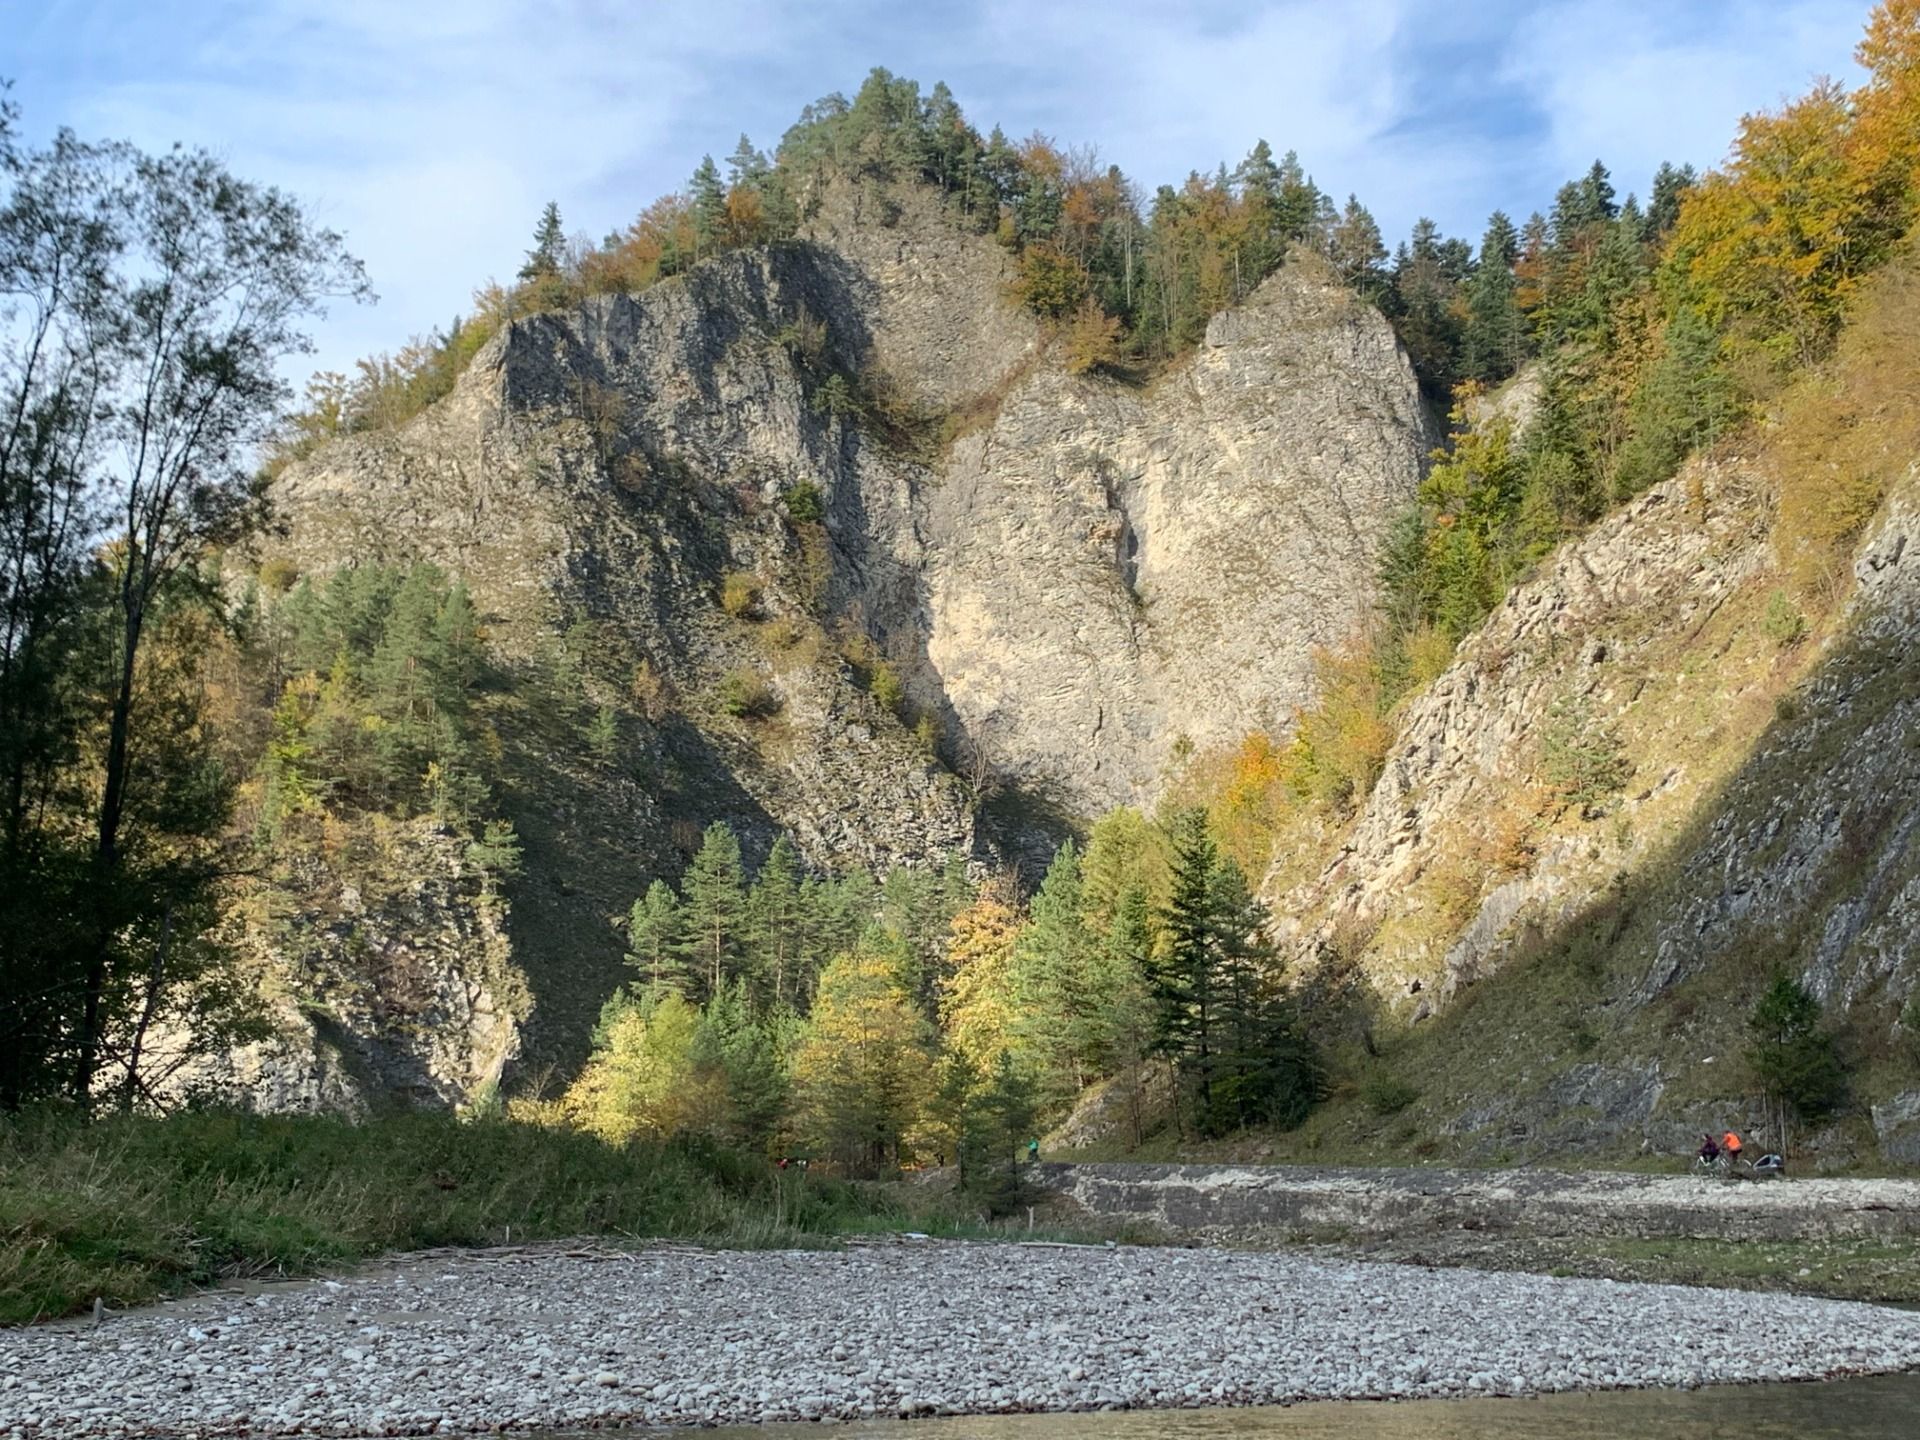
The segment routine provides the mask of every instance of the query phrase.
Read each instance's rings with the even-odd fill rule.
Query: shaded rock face
[[[1920,535],[1920,469],[1907,474],[1855,551],[1856,588],[1830,639],[1816,646],[1772,629],[1769,611],[1792,602],[1773,553],[1773,502],[1760,461],[1734,454],[1697,461],[1547,558],[1461,646],[1450,668],[1410,704],[1378,782],[1318,874],[1274,870],[1267,883],[1297,958],[1336,953],[1357,961],[1393,1015],[1416,1024],[1536,957],[1558,971],[1537,984],[1560,1008],[1525,1011],[1534,1030],[1511,1037],[1512,1051],[1434,1102],[1465,1153],[1487,1156],[1638,1143],[1664,1153],[1691,1148],[1701,1131],[1765,1126],[1742,1057],[1746,1016],[1765,977],[1780,968],[1807,983],[1834,1020],[1905,1043],[1904,1011],[1920,987],[1920,607],[1920,567],[1910,537]],[[1588,810],[1569,802],[1548,753],[1554,743],[1616,757],[1618,787]],[[1885,1158],[1913,1148],[1903,1099],[1873,1111]],[[1838,1131],[1790,1137],[1825,1161],[1850,1155],[1858,1136]]]
[[[504,905],[465,858],[465,842],[430,821],[376,826],[341,846],[295,852],[272,890],[243,908],[238,942],[254,966],[275,1032],[267,1039],[172,1069],[166,1089],[178,1097],[209,1094],[267,1111],[332,1111],[358,1114],[388,1104],[455,1109],[496,1085],[521,1048],[520,1025],[527,1017],[527,987],[512,958]],[[155,1071],[169,1071],[169,1036],[155,1045]]]
[[[1387,324],[1308,260],[1287,267],[1238,310],[1216,317],[1199,354],[1148,390],[1061,372],[1035,322],[1006,300],[1007,252],[948,223],[932,196],[834,183],[819,194],[803,240],[722,257],[648,291],[518,320],[478,355],[452,395],[396,433],[340,440],[277,481],[283,534],[265,548],[314,573],[366,559],[435,561],[465,578],[506,663],[536,671],[565,636],[591,630],[597,662],[584,702],[623,705],[621,756],[608,766],[511,712],[497,717],[506,758],[500,799],[524,840],[527,871],[509,887],[511,944],[534,992],[528,1058],[569,1067],[621,970],[617,918],[653,876],[675,877],[703,825],[723,819],[741,835],[750,864],[784,828],[814,866],[932,864],[958,852],[986,864],[1043,857],[1062,828],[1120,802],[1150,802],[1179,736],[1204,744],[1285,725],[1309,692],[1311,647],[1341,641],[1371,608],[1376,554],[1389,519],[1411,499],[1429,437],[1414,378]],[[1036,802],[990,832],[977,830],[972,797],[984,785]],[[771,692],[771,718],[728,718],[716,697],[746,675]],[[889,713],[867,691],[878,657],[903,678],[909,703]],[[753,614],[728,614],[718,602],[723,576],[753,576]],[[823,523],[791,520],[783,499],[800,485],[822,495]],[[628,677],[654,676],[654,699],[627,704]],[[932,753],[909,729],[923,716],[940,737]],[[926,437],[971,430],[944,449]]]

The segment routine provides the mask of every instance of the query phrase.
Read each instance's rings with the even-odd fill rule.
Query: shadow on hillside
[[[1747,1017],[1774,972],[1807,976],[1823,998],[1844,993],[1852,1003],[1829,1005],[1856,1076],[1886,1057],[1890,1026],[1920,972],[1912,952],[1876,961],[1849,948],[1898,890],[1883,882],[1902,862],[1920,793],[1920,749],[1908,739],[1920,724],[1920,698],[1920,655],[1896,639],[1845,637],[1777,708],[1743,763],[1660,850],[1557,926],[1524,932],[1503,962],[1461,985],[1451,1005],[1398,1039],[1380,1071],[1424,1090],[1425,1113],[1452,1111],[1443,1124],[1475,1158],[1498,1161],[1643,1140],[1660,1153],[1683,1154],[1713,1122],[1759,1128],[1742,1059]],[[1435,1137],[1383,1115],[1373,1127],[1420,1152],[1438,1147]]]

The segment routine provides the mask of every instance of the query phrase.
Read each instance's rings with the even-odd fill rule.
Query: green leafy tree
[[[0,342],[0,724],[0,893],[0,1015],[0,1106],[44,1095],[57,1075],[74,1102],[91,1107],[104,1091],[103,1066],[115,1064],[117,1093],[129,1102],[141,1094],[142,1039],[173,997],[218,967],[220,952],[210,933],[228,803],[187,660],[204,643],[217,589],[199,570],[210,550],[242,534],[258,510],[252,450],[268,438],[286,393],[282,362],[307,348],[304,326],[328,295],[366,293],[359,267],[284,194],[240,179],[202,150],[145,154],[125,143],[89,144],[64,131],[42,150],[19,145],[12,109],[0,101],[0,290],[10,298]]]

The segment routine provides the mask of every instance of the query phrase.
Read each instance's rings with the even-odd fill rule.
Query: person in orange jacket
[[[1722,1140],[1722,1149],[1726,1155],[1730,1171],[1741,1160],[1742,1140],[1738,1133],[1730,1129],[1725,1134]]]

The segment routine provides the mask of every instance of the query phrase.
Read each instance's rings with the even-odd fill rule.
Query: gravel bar
[[[1267,1404],[1326,1398],[1412,1398],[1823,1378],[1920,1368],[1920,1315],[1863,1304],[1671,1287],[1199,1250],[906,1242],[820,1252],[530,1251],[413,1256],[335,1280],[210,1296],[103,1319],[0,1331],[0,1436],[419,1435],[628,1424],[695,1424],[936,1414]]]

